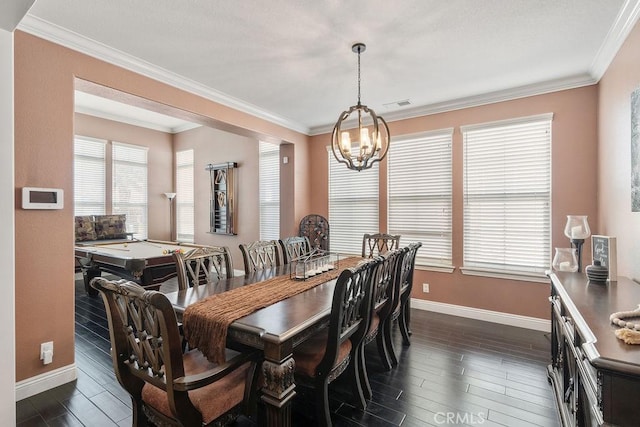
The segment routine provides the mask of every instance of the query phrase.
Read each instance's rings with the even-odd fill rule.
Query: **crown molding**
[[[590,74],[597,82],[601,79],[629,34],[636,24],[640,16],[640,0],[626,0],[623,5],[618,15],[614,24],[611,28],[601,46],[590,68]]]
[[[583,74],[564,78],[551,80],[536,84],[528,85],[462,98],[397,111],[383,114],[384,118],[387,122],[397,121],[462,109],[533,96],[592,85],[598,82],[591,75],[587,74]],[[318,135],[332,132],[334,124],[329,125],[319,126],[310,129],[310,135]],[[346,122],[346,126],[356,125],[356,120]]]
[[[165,126],[150,122],[116,114],[109,113],[91,108],[75,105],[75,112],[108,120],[124,123],[135,126],[167,133],[175,134],[184,131],[200,127],[201,125],[193,123],[186,123],[182,125],[173,127],[169,126]]]
[[[245,113],[297,132],[308,134],[309,128],[301,124],[276,115],[251,104],[247,103],[194,81],[125,53],[34,16],[27,14],[17,27],[17,29],[60,45],[158,81]]]

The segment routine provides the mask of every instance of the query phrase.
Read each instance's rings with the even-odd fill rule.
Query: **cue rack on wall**
[[[236,211],[235,207],[236,185],[236,180],[235,173],[238,167],[236,162],[229,162],[220,164],[208,164],[206,167],[210,174],[210,233],[236,235]]]

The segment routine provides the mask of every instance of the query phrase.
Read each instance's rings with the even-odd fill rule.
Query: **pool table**
[[[101,275],[103,271],[137,283],[146,288],[157,290],[162,282],[176,276],[176,269],[173,255],[173,251],[187,251],[199,246],[190,244],[149,240],[135,240],[131,241],[96,243],[75,246],[75,257],[79,264],[83,274],[85,289],[90,295],[98,294],[89,284],[92,279]]]

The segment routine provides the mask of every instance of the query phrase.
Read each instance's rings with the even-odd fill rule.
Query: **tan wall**
[[[568,247],[569,243],[563,232],[567,214],[586,214],[595,226],[597,222],[596,207],[596,120],[597,86],[583,88],[410,119],[389,124],[392,137],[432,130],[454,127],[453,144],[453,264],[459,268],[462,264],[463,227],[462,140],[460,126],[552,112],[554,116],[553,122],[552,167],[552,246]],[[458,268],[451,274],[420,270],[416,272],[412,297],[445,303],[539,318],[549,318],[548,298],[549,288],[546,284],[462,275]],[[326,147],[330,140],[329,135],[319,135],[311,139],[310,154],[310,175],[314,177],[311,183],[311,211],[328,217]],[[380,230],[386,230],[386,160],[381,163],[380,184]],[[424,281],[430,284],[430,293],[424,295],[421,285]]]
[[[16,334],[16,380],[20,381],[73,363],[74,358],[73,219],[73,187],[74,83],[77,78],[173,107],[198,117],[211,125],[238,134],[289,142],[301,147],[301,154],[308,139],[306,136],[183,91],[22,32],[16,30],[15,36],[15,215],[16,223],[15,237],[16,277],[15,284]],[[57,211],[21,210],[19,192],[23,186],[52,187],[62,188],[65,192],[65,209]],[[54,341],[55,354],[53,363],[44,367],[39,359],[40,342]],[[308,201],[296,200],[296,217],[302,217]],[[306,156],[296,162],[296,167],[307,169]],[[150,191],[160,193],[168,191],[163,185]]]
[[[163,193],[173,191],[173,138],[172,134],[96,117],[75,113],[74,130],[76,135],[102,139],[107,141],[107,158],[111,159],[111,142],[117,142],[148,147],[148,235],[148,239],[170,240],[170,216],[168,202]],[[110,213],[111,199],[111,172],[110,161],[107,165],[107,213]]]
[[[194,243],[220,246],[228,246],[232,254],[234,269],[243,270],[243,261],[238,245],[247,242],[259,239],[258,158],[258,140],[206,127],[203,127],[175,134],[175,151],[194,149],[194,180],[195,216],[194,220],[195,232]],[[236,175],[238,185],[236,197],[237,219],[237,235],[211,234],[209,230],[210,175],[206,168],[207,164],[218,164],[227,162],[238,162],[238,167]]]
[[[631,116],[630,101],[631,93],[640,87],[640,24],[637,24],[630,34],[612,62],[599,84],[599,106],[598,113],[599,123],[598,180],[598,207],[600,215],[598,226],[598,233],[617,237],[618,274],[640,281],[640,213],[631,213]],[[634,301],[628,303],[631,310],[638,302]]]

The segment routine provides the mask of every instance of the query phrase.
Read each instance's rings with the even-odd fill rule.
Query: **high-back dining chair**
[[[183,290],[189,287],[214,282],[220,279],[233,277],[234,273],[231,254],[228,247],[203,246],[195,248],[185,253],[174,253],[173,255],[176,265],[178,284],[179,290]]]
[[[365,346],[375,340],[380,358],[386,370],[390,370],[392,366],[392,360],[387,348],[389,344],[385,337],[383,332],[395,306],[394,299],[398,297],[397,284],[400,278],[400,265],[407,249],[402,248],[389,251],[377,257],[380,261],[372,281],[372,293],[370,313],[368,319],[368,327],[358,354],[360,361],[360,378],[365,398],[369,400],[372,396],[372,392],[368,377],[365,356]]]
[[[362,257],[369,258],[386,253],[388,251],[398,249],[401,235],[393,235],[382,233],[376,233],[374,234],[364,234],[362,244]]]
[[[313,388],[318,425],[331,426],[328,392],[329,383],[344,373],[349,376],[355,405],[360,409],[364,410],[366,402],[360,382],[358,349],[366,332],[368,313],[371,306],[372,282],[379,259],[365,261],[356,267],[343,270],[335,283],[329,326],[325,330],[314,335],[293,350],[296,384]]]
[[[311,246],[309,240],[306,236],[296,236],[292,237],[289,237],[279,240],[279,243],[282,249],[283,259],[283,263],[285,264],[289,263],[293,260],[301,257],[310,253],[311,251]]]
[[[419,242],[408,245],[409,250],[403,263],[402,267],[403,271],[401,280],[400,299],[400,306],[399,325],[401,333],[403,337],[403,343],[406,345],[410,345],[410,337],[411,333],[410,328],[410,299],[413,283],[413,279],[417,252],[423,244],[420,242]]]
[[[248,413],[251,400],[256,358],[254,354],[228,351],[226,363],[218,365],[209,362],[198,349],[183,353],[175,313],[166,296],[160,292],[146,290],[134,283],[125,280],[109,281],[103,278],[94,278],[90,285],[100,292],[104,301],[108,319],[112,359],[116,377],[124,389],[130,394],[132,401],[134,426],[147,425],[147,419],[156,425],[174,425],[189,426],[216,425],[232,422],[240,412]]]
[[[398,267],[398,279],[395,287],[391,313],[388,322],[384,325],[383,334],[386,344],[386,348],[393,367],[397,366],[398,362],[393,345],[392,332],[394,322],[398,320],[399,328],[403,338],[403,345],[410,345],[410,337],[411,333],[409,328],[410,318],[410,301],[416,257],[418,249],[422,246],[421,242],[411,244],[404,248],[406,251]]]
[[[240,244],[239,247],[242,253],[245,267],[245,274],[249,275],[253,272],[263,269],[280,266],[282,263],[279,251],[279,243],[275,240],[262,240],[244,244]]]

